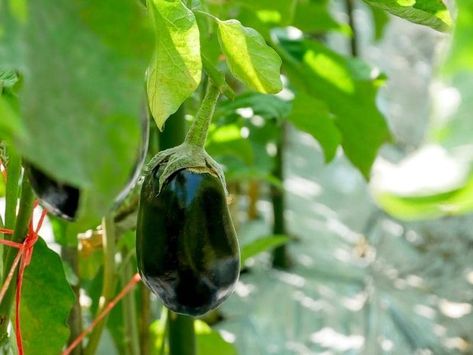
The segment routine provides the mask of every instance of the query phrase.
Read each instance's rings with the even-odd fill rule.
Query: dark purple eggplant
[[[159,178],[164,168],[157,166],[148,173],[143,183],[138,214],[136,247],[137,251],[138,268],[144,282],[163,302],[171,310],[178,313],[194,316],[199,316],[219,306],[231,293],[238,279],[240,263],[239,251],[236,233],[227,207],[226,194],[220,179],[213,174],[194,171],[190,169],[178,170],[166,180],[159,192]]]

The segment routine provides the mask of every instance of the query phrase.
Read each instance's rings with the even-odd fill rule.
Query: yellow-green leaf
[[[194,14],[179,0],[150,0],[148,6],[156,34],[155,52],[147,73],[147,92],[150,110],[158,127],[162,129],[165,122],[170,115],[176,112],[181,105],[196,89],[201,82],[202,64],[200,50],[199,31]]]
[[[230,70],[233,76],[253,90],[263,93],[278,93],[282,88],[282,83],[280,77],[281,60],[277,53],[270,47],[266,43],[263,37],[255,30],[249,27],[245,27],[238,21],[233,19],[225,21],[217,20],[218,26],[218,34],[220,45],[225,56]]]
[[[411,22],[427,26],[439,31],[447,31],[451,29],[452,23],[452,19],[448,9],[442,0],[363,0],[372,6],[385,10],[396,16],[403,18]]]

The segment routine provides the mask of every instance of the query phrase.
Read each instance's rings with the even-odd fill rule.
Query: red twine
[[[38,239],[38,233],[42,225],[48,211],[43,210],[37,225],[34,229],[32,220],[30,220],[27,234],[23,242],[19,243],[4,239],[0,239],[0,244],[6,245],[12,247],[17,248],[18,252],[9,271],[8,275],[0,290],[0,303],[2,302],[16,270],[19,264],[19,270],[17,276],[16,301],[15,314],[15,331],[18,353],[20,355],[24,355],[20,321],[20,312],[21,294],[23,282],[23,278],[26,267],[30,264],[34,246]],[[12,235],[15,231],[8,229],[0,228],[0,233]],[[38,205],[35,202],[35,207]]]
[[[47,214],[47,210],[43,209],[36,228],[33,228],[33,224],[30,219],[27,235],[22,243],[15,242],[0,238],[0,244],[19,249],[13,262],[6,279],[0,290],[0,303],[2,302],[14,275],[15,271],[20,263],[19,270],[17,276],[16,302],[15,315],[15,329],[17,346],[19,355],[24,354],[20,322],[20,308],[21,294],[25,269],[30,264],[34,246],[38,239],[38,234],[41,227]],[[64,351],[62,355],[69,355],[108,313],[115,307],[117,303],[131,291],[141,279],[137,272],[114,299],[111,300],[97,317]],[[0,169],[5,181],[7,180],[7,171],[0,159]],[[0,228],[0,233],[10,235],[14,234],[13,230],[4,228]],[[34,209],[39,205],[35,200]]]
[[[91,324],[76,338],[62,354],[63,355],[69,355],[75,347],[76,348],[80,344],[84,337],[92,331],[95,327],[115,306],[125,295],[133,289],[133,288],[141,279],[137,272],[131,279],[115,298],[110,301],[103,310]]]

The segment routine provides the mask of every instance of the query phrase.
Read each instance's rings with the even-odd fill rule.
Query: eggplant
[[[28,176],[30,182],[33,190],[37,196],[42,206],[43,206],[51,213],[56,216],[72,222],[76,217],[79,208],[80,190],[73,186],[59,182],[39,169],[28,163],[25,167],[25,171]]]
[[[239,277],[240,259],[237,237],[227,205],[225,190],[219,177],[211,173],[187,168],[176,171],[160,187],[159,179],[164,170],[163,166],[158,165],[145,176],[142,188],[138,213],[136,246],[138,266],[143,282],[159,297],[167,308],[177,313],[193,316],[200,316],[217,307],[231,294]]]

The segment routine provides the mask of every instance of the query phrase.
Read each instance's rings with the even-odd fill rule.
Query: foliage
[[[25,353],[30,354],[59,353],[67,340],[70,332],[67,326],[67,320],[74,301],[74,295],[66,279],[61,259],[55,252],[48,248],[43,240],[39,239],[35,246],[34,254],[31,263],[25,273],[21,304],[22,334],[25,340],[24,345]]]
[[[372,6],[380,8],[400,17],[404,18],[412,22],[429,26],[440,31],[447,31],[451,28],[452,22],[451,16],[446,6],[442,0],[383,0],[379,1],[367,0],[363,0]]]
[[[53,219],[54,239],[64,249],[80,247],[79,260],[67,260],[68,283],[60,259],[41,239],[36,246],[33,259],[25,274],[21,314],[26,353],[59,353],[70,335],[66,321],[75,300],[69,284],[79,287],[91,299],[92,308],[83,307],[87,321],[99,306],[105,260],[117,261],[112,275],[120,275],[122,286],[135,268],[133,240],[136,221],[137,190],[114,212],[114,200],[134,170],[140,139],[140,124],[148,109],[156,124],[150,136],[170,125],[174,113],[185,104],[189,121],[196,118],[205,83],[214,82],[224,97],[217,104],[205,149],[225,167],[226,179],[240,195],[248,182],[260,181],[266,194],[268,184],[290,191],[292,181],[273,177],[275,147],[280,146],[287,126],[316,140],[322,151],[324,162],[338,164],[342,152],[358,172],[343,172],[354,181],[370,179],[381,148],[393,141],[385,115],[378,105],[378,92],[388,77],[366,63],[332,46],[327,34],[335,34],[345,42],[356,32],[332,14],[333,0],[258,0],[200,1],[160,0],[136,1],[0,0],[0,140],[4,165],[18,152],[24,162],[32,163],[61,183],[78,187],[82,195],[78,221],[70,225]],[[379,340],[391,337],[405,354],[427,348],[436,353],[444,353],[446,337],[469,338],[461,333],[469,324],[451,322],[447,313],[437,312],[430,320],[412,314],[412,305],[425,299],[421,306],[441,309],[442,300],[470,301],[453,286],[438,296],[433,292],[441,282],[432,275],[442,271],[442,260],[465,280],[464,261],[450,261],[450,252],[442,238],[427,231],[421,241],[411,242],[407,237],[418,232],[417,226],[398,224],[388,217],[376,218],[373,229],[361,235],[350,230],[320,204],[311,204],[311,220],[301,221],[300,228],[312,227],[302,239],[310,246],[311,257],[288,236],[259,233],[264,236],[242,244],[241,262],[286,243],[301,256],[293,274],[273,271],[242,277],[243,283],[253,279],[262,303],[253,297],[254,312],[237,337],[251,330],[252,320],[269,301],[264,297],[277,296],[284,282],[294,282],[277,302],[283,307],[300,297],[299,321],[313,321],[322,330],[329,325],[343,334],[362,332],[352,324],[366,322],[364,351],[379,353]],[[441,80],[462,98],[456,110],[432,125],[427,138],[446,147],[453,156],[454,149],[471,145],[472,76],[472,30],[473,8],[470,0],[457,0],[458,16],[455,20],[442,0],[363,0],[373,20],[375,39],[381,41],[390,14],[444,33],[454,29],[451,51],[441,71]],[[473,211],[473,181],[469,175],[459,186],[434,193],[403,195],[372,189],[375,201],[382,210],[396,218],[412,221],[450,217]],[[125,323],[145,319],[148,311],[134,293],[111,314],[108,329],[118,350],[139,353],[141,345]],[[197,354],[236,354],[235,347],[202,321],[196,321]],[[164,321],[155,321],[150,328],[142,321],[140,332],[153,334],[152,353],[166,350]],[[0,182],[0,196],[9,193],[6,210],[17,211],[18,186],[28,186],[25,176],[7,184]],[[117,250],[108,251],[104,231],[95,229],[103,216],[107,214],[117,228]],[[270,352],[269,345],[286,349],[285,338],[279,335],[258,348]],[[437,338],[435,321],[453,325]],[[327,350],[316,336],[311,337],[312,351]],[[365,298],[359,309],[346,311],[358,295]],[[299,191],[307,200],[326,192]],[[228,302],[252,303],[241,294]],[[296,166],[303,157],[290,156],[288,166]],[[467,250],[466,238],[451,239]],[[154,299],[152,317],[157,318],[159,305]],[[227,317],[225,324],[230,329],[236,318]],[[316,316],[302,311],[319,307]],[[309,175],[310,187],[316,191],[318,186]],[[347,181],[334,179],[330,188]],[[309,287],[296,286],[301,277]],[[338,207],[347,203],[341,193]],[[356,209],[360,201],[352,200],[351,207]],[[298,221],[297,212],[287,218]],[[152,143],[149,155],[157,154]],[[232,311],[223,307],[224,317]],[[54,301],[54,309],[44,306]],[[264,336],[254,338],[262,344]]]
[[[196,320],[194,325],[196,334],[196,355],[236,355],[236,351],[232,344],[226,342],[218,332],[213,330],[205,323],[199,320]],[[167,347],[163,347],[163,340],[166,326],[161,319],[152,323],[151,327],[153,338],[153,347],[155,352],[165,355],[169,355],[169,350]]]
[[[242,246],[241,253],[241,264],[243,264],[249,259],[263,252],[285,244],[290,240],[287,236],[277,235],[271,236],[261,237],[249,243]]]
[[[200,82],[202,71],[202,65],[199,42],[199,32],[194,14],[181,1],[150,0],[148,4],[156,36],[155,50],[152,61],[147,73],[147,90],[150,109],[158,127],[162,129],[164,123],[169,116],[177,111],[181,105],[197,88]]]
[[[468,147],[471,143],[471,138],[468,133],[471,127],[471,121],[469,113],[472,107],[471,92],[472,87],[471,83],[473,69],[466,59],[472,48],[469,35],[473,10],[470,2],[458,1],[458,19],[452,41],[452,47],[441,71],[444,85],[451,85],[450,90],[455,92],[462,97],[462,101],[454,111],[446,114],[455,117],[446,117],[439,123],[434,123],[430,129],[431,142],[440,144],[449,149],[450,155],[455,158],[455,148]],[[374,196],[378,204],[389,213],[398,218],[408,220],[416,220],[433,219],[448,216],[462,215],[473,211],[473,194],[471,176],[467,176],[460,185],[451,190],[447,188],[434,194],[416,193],[414,192],[408,195],[400,195],[383,191],[374,191]],[[471,161],[472,157],[469,155],[466,160]]]

